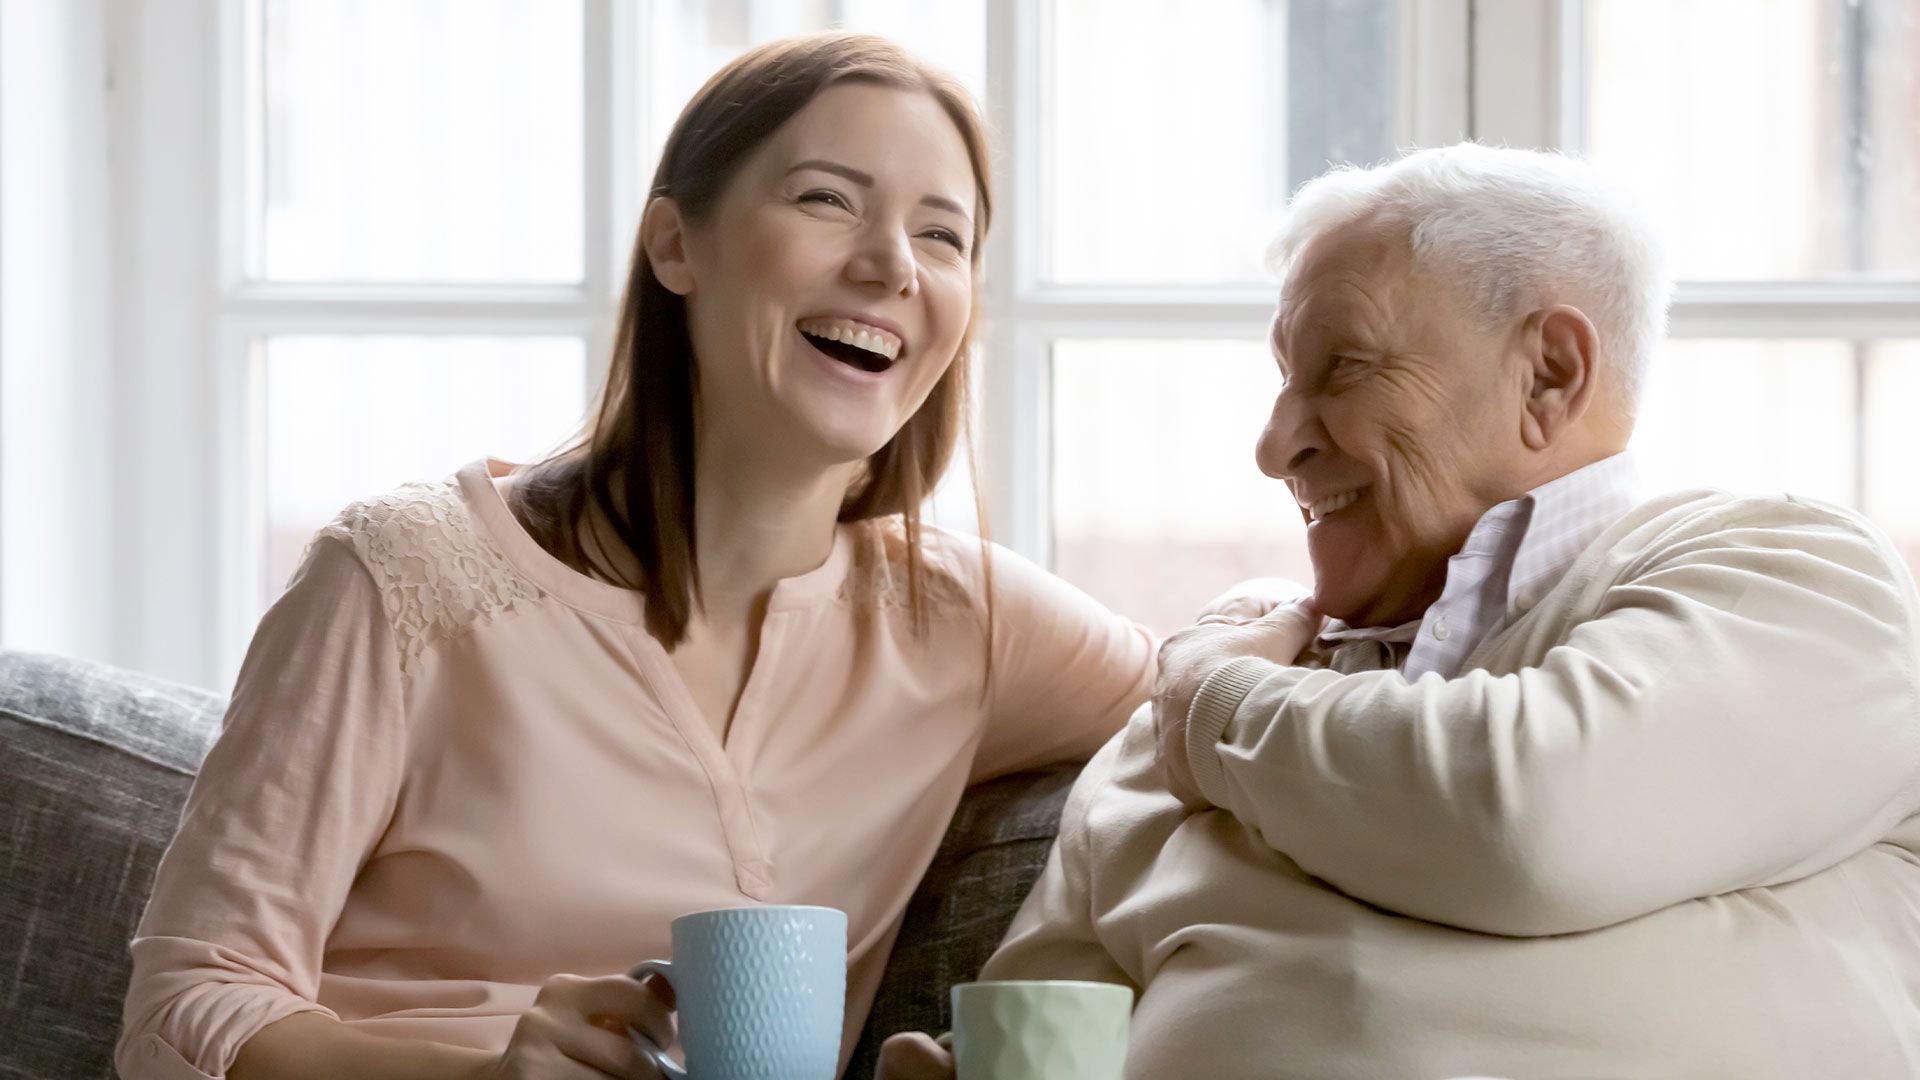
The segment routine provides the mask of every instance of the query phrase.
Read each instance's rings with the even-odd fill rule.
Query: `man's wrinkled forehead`
[[[1384,317],[1393,295],[1406,284],[1413,263],[1405,231],[1390,228],[1368,218],[1328,228],[1306,242],[1286,268],[1270,336],[1277,350],[1288,336],[1303,331],[1302,318],[1317,324],[1329,321],[1348,322]]]

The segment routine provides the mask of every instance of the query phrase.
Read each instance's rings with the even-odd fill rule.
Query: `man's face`
[[[1529,370],[1506,331],[1480,331],[1450,285],[1415,264],[1404,235],[1365,221],[1335,229],[1310,242],[1284,283],[1271,339],[1284,382],[1255,455],[1264,473],[1287,482],[1307,521],[1317,608],[1352,625],[1389,626],[1416,619],[1441,593],[1450,559],[1487,508],[1521,494],[1522,424]]]

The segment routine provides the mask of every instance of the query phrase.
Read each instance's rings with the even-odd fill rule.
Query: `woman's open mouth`
[[[797,329],[810,344],[825,355],[839,362],[868,373],[884,373],[894,364],[902,350],[902,342],[891,333],[844,319],[806,319],[799,322]]]

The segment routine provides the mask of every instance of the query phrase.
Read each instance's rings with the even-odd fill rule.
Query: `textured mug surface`
[[[834,1080],[837,1073],[846,1000],[847,922],[844,912],[826,907],[773,905],[699,912],[678,918],[671,924],[672,963],[650,961],[635,968],[635,978],[654,971],[666,977],[674,989],[680,1039],[690,1080]]]
[[[963,984],[952,988],[954,1054],[958,1080],[1122,1080],[1133,999],[1132,989],[1108,983],[1056,981],[1010,981]]]

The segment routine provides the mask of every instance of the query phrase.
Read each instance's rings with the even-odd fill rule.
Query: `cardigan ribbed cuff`
[[[1200,791],[1213,806],[1226,807],[1228,794],[1225,775],[1218,749],[1239,706],[1257,685],[1270,674],[1275,665],[1259,657],[1241,657],[1217,669],[1203,681],[1189,708],[1186,741],[1189,769]]]

